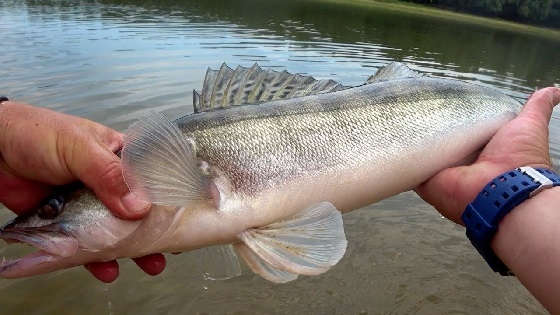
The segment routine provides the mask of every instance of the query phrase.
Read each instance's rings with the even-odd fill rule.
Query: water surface
[[[489,26],[416,15],[412,12],[399,12],[379,6],[363,6],[333,2],[306,1],[99,1],[94,3],[44,0],[40,1],[0,1],[0,37],[3,43],[0,58],[0,93],[33,104],[92,119],[121,130],[147,111],[154,109],[175,117],[192,111],[192,89],[201,87],[206,67],[217,67],[222,63],[249,66],[255,62],[264,67],[312,75],[319,79],[331,78],[348,85],[360,84],[380,67],[392,61],[402,61],[419,71],[436,76],[457,78],[495,87],[522,101],[536,88],[560,84],[560,40],[514,32]],[[270,314],[539,314],[545,311],[514,278],[502,278],[492,273],[465,238],[463,229],[444,219],[412,193],[406,193],[344,216],[349,245],[346,257],[331,271],[319,277],[304,277],[286,285],[273,285],[245,270],[242,277],[220,282],[204,280],[195,252],[168,257],[169,266],[163,274],[153,278],[145,275],[128,261],[121,261],[121,277],[112,285],[101,284],[80,268],[22,280],[0,280],[0,314],[122,314],[196,314]],[[558,157],[560,148],[559,138],[554,135],[551,139],[553,156]],[[553,133],[560,134],[560,116],[554,115],[551,126]],[[9,217],[8,211],[2,211],[2,220]]]

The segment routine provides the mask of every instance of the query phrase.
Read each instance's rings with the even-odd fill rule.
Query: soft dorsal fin
[[[394,62],[382,67],[373,75],[368,78],[366,82],[368,84],[375,83],[392,80],[408,78],[418,78],[424,76],[418,72],[411,69],[404,64],[399,62]]]
[[[223,62],[219,70],[208,68],[201,92],[193,90],[193,105],[195,113],[202,112],[218,108],[225,108],[236,105],[255,104],[274,100],[291,98],[338,91],[348,88],[333,80],[317,80],[313,77],[290,73],[286,71],[263,70],[256,62],[251,68],[239,66],[233,70]]]

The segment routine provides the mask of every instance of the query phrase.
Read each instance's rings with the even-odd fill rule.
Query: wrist
[[[461,218],[467,228],[466,233],[473,245],[494,271],[504,275],[511,274],[511,271],[496,254],[491,245],[500,224],[507,215],[521,204],[545,190],[560,185],[560,177],[549,169],[537,169],[530,167],[521,167],[503,173],[492,180],[483,188],[473,201],[468,204]]]
[[[3,102],[1,97],[0,100],[0,159],[2,155],[2,150],[3,146],[4,138],[5,137],[7,128],[5,120],[6,116],[6,104],[9,102],[5,100]]]
[[[457,201],[456,208],[458,211],[457,217],[461,218],[467,205],[472,202],[488,183],[499,175],[524,165],[537,169],[538,168],[552,169],[548,160],[542,159],[544,161],[536,162],[540,159],[533,159],[534,161],[529,163],[525,163],[521,165],[519,163],[515,164],[494,163],[489,161],[481,161],[472,166],[465,167],[469,169],[464,174],[461,174],[459,182],[458,189],[454,195]],[[464,225],[461,219],[458,223]]]
[[[18,125],[21,125],[21,122],[28,122],[28,115],[21,111],[22,109],[29,105],[24,104],[16,102],[12,100],[0,102],[0,153],[4,152],[9,146],[9,139],[15,135],[21,134],[29,131],[28,127],[24,129],[17,128]]]
[[[5,118],[8,116],[7,111],[9,110],[10,104],[11,102],[5,98],[0,97],[0,156],[1,158],[2,149],[4,146],[5,135],[7,134],[8,128],[8,120]]]
[[[529,253],[545,253],[550,249],[550,245],[556,245],[549,242],[533,242],[537,235],[551,235],[556,234],[560,223],[560,211],[555,209],[560,203],[560,187],[555,187],[543,191],[532,198],[526,200],[511,211],[499,224],[499,228],[492,241],[491,245],[497,255],[509,266],[517,266],[522,262],[530,258]],[[547,230],[554,227],[554,231]]]
[[[560,201],[560,187],[555,187],[541,192],[517,206],[500,222],[499,228],[491,243],[491,247],[497,255],[529,290],[535,296],[553,313],[560,311],[555,304],[557,304],[555,295],[560,289],[560,249],[557,244],[560,237],[560,212],[558,208]]]

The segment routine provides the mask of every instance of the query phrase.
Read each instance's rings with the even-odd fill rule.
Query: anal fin
[[[320,202],[302,211],[291,218],[260,228],[250,229],[240,234],[239,238],[245,244],[236,244],[235,248],[244,259],[252,270],[266,279],[276,282],[287,282],[295,279],[297,274],[308,275],[317,275],[325,272],[338,263],[343,256],[347,246],[347,241],[345,236],[341,213],[330,202]]]
[[[297,279],[298,275],[296,274],[281,270],[274,267],[255,254],[249,247],[242,243],[238,243],[234,245],[237,252],[244,260],[251,269],[251,270],[265,279],[272,282],[279,283],[284,283],[292,281]]]

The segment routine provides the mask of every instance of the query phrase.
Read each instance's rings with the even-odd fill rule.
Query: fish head
[[[7,260],[3,259],[0,263],[0,277],[11,278],[24,277],[70,267],[92,261],[102,261],[116,258],[113,253],[118,252],[119,243],[133,233],[141,222],[122,220],[112,215],[110,211],[100,202],[90,190],[82,188],[62,193],[58,193],[46,199],[39,207],[15,218],[0,228],[0,238],[9,243],[23,243],[33,247],[38,250],[20,258]]]

